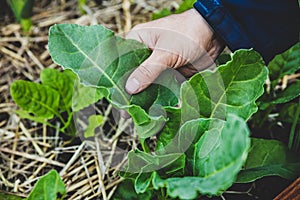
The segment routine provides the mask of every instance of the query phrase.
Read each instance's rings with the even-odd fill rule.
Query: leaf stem
[[[290,133],[288,146],[290,150],[291,149],[297,150],[296,149],[299,145],[298,143],[300,142],[299,140],[299,136],[300,132],[299,134],[298,132],[295,138],[295,132],[297,124],[299,119],[300,113],[300,97],[299,99],[298,106],[296,111],[294,120],[293,121]],[[293,141],[295,141],[294,147],[293,145]],[[293,139],[296,138],[295,140]]]
[[[150,148],[146,141],[146,139],[139,139],[140,142],[143,150],[144,152],[149,153],[151,152]]]
[[[68,118],[66,122],[64,121],[63,120],[64,125],[61,129],[64,131],[67,127],[68,128],[73,118],[72,115],[73,115],[71,111],[69,110],[71,109],[67,109],[67,112]]]
[[[64,125],[67,123],[63,118],[61,114],[57,111],[54,111],[54,113],[60,120]]]
[[[264,115],[262,119],[258,125],[258,128],[261,128],[262,126],[268,118],[271,112],[273,111],[274,105],[270,105],[266,110]]]

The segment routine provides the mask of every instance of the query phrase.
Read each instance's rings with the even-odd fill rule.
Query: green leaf
[[[32,24],[32,22],[30,18],[31,17],[34,4],[34,0],[8,0],[9,5],[15,16],[18,21],[21,25],[23,30],[27,33],[30,29]]]
[[[59,71],[55,69],[48,68],[41,71],[41,75],[40,76],[42,84],[51,88],[55,90],[59,93],[60,97],[60,107],[61,111],[65,111],[71,108],[72,103],[72,99],[74,88],[74,83],[76,79],[76,75],[72,72],[70,70],[66,70],[62,72],[59,72]]]
[[[33,15],[32,14],[34,3],[35,0],[22,0],[24,1],[24,5],[20,14],[21,18],[29,18]]]
[[[89,106],[95,103],[101,99],[105,96],[102,92],[106,92],[105,90],[103,91],[101,89],[94,87],[89,86],[85,86],[81,84],[77,83],[75,87],[74,94],[73,92],[72,109],[75,113],[76,112]]]
[[[37,83],[21,80],[16,80],[18,81],[13,82],[10,88],[10,92],[14,101],[15,101],[17,105],[26,111],[32,113],[36,116],[45,118],[49,119],[53,118],[53,116],[57,114],[57,112],[59,105],[60,98],[59,97],[59,93],[52,89],[48,87]]]
[[[152,19],[153,20],[168,16],[169,15],[170,15],[173,13],[169,10],[171,9],[166,8],[162,8],[164,9],[158,11],[158,12],[153,13],[151,17]]]
[[[276,56],[268,65],[269,71],[269,75],[271,83],[272,89],[273,87],[274,89],[278,82],[284,75],[288,75],[293,73],[300,69],[300,56],[299,58],[300,52],[300,44],[299,42],[283,53]]]
[[[249,152],[247,160],[244,167],[245,168],[247,169],[266,165],[273,164],[281,164],[286,162],[294,158],[291,153],[283,143],[279,141],[276,140],[251,138],[251,148]]]
[[[238,50],[232,55],[232,60],[221,66],[214,71],[203,71],[193,76],[189,81],[184,83],[181,88],[182,108],[182,115],[185,121],[196,119],[200,117],[224,119],[227,113],[233,113],[247,120],[251,115],[257,111],[257,106],[255,102],[263,93],[264,89],[262,88],[267,77],[267,70],[260,55],[253,50]]]
[[[26,199],[12,194],[8,194],[2,193],[0,191],[0,199],[3,200],[23,200]]]
[[[154,176],[152,183],[155,189],[162,187],[166,187],[169,195],[174,198],[178,197],[182,199],[195,199],[199,194],[204,195],[219,195],[233,184],[246,159],[250,144],[249,131],[245,122],[243,119],[234,115],[229,115],[226,122],[218,119],[200,119],[185,123],[186,131],[188,127],[197,127],[198,130],[203,133],[199,141],[194,144],[193,153],[192,155],[190,151],[186,153],[193,156],[193,160],[187,164],[192,165],[194,176],[187,176],[180,178],[176,177],[163,179],[158,176]]]
[[[100,126],[100,125],[103,121],[103,116],[99,115],[93,115],[89,116],[89,120],[88,118],[89,123],[84,133],[84,137],[86,138],[95,136],[94,135],[94,132],[96,128]]]
[[[184,0],[180,5],[178,9],[177,8],[175,13],[177,13],[175,14],[181,13],[189,9],[193,8],[193,4],[197,1],[195,0]]]
[[[277,104],[286,103],[294,99],[300,95],[300,81],[295,81],[297,82],[293,83],[286,88],[286,89],[281,92],[277,94],[276,98],[272,101],[273,104]]]
[[[120,37],[115,36],[113,32],[99,25],[91,26],[81,26],[73,24],[59,24],[51,27],[49,37],[49,48],[50,54],[54,62],[60,65],[65,69],[70,69],[78,75],[82,83],[100,88],[105,91],[103,93],[108,101],[117,108],[125,110],[131,115],[133,120],[137,126],[142,126],[138,129],[140,134],[152,135],[156,133],[154,129],[149,129],[151,133],[147,133],[149,127],[162,127],[164,120],[160,110],[158,113],[154,112],[150,115],[152,106],[148,106],[153,104],[155,99],[151,97],[158,97],[161,90],[156,87],[150,87],[146,90],[136,95],[132,96],[128,95],[124,89],[125,83],[130,73],[146,59],[150,54],[150,50],[142,43],[132,40],[126,40]],[[151,92],[151,96],[143,94]],[[173,97],[165,96],[164,98],[169,99]],[[158,85],[158,87],[167,87]],[[143,128],[144,124],[148,126]],[[169,102],[167,101],[159,101],[162,102]]]
[[[215,62],[216,62],[217,66],[223,65],[227,63],[227,62],[231,60],[231,55],[228,53],[221,53],[217,58]]]
[[[279,176],[283,178],[290,179],[294,179],[298,177],[299,177],[300,173],[299,168],[300,170],[300,163],[289,163],[287,164],[276,164],[263,166],[245,170],[242,170],[239,174],[236,183],[245,183],[252,182],[258,179],[268,176]]]
[[[283,143],[275,140],[257,139],[253,138],[251,141],[252,145],[246,162],[243,170],[239,174],[237,182],[250,182],[265,176],[271,176],[276,175],[285,178],[291,179],[295,178],[300,175],[300,159],[295,155],[291,153]]]
[[[247,126],[244,120],[234,115],[230,114],[226,122],[224,123],[219,123],[219,127],[214,125],[207,130],[201,137],[200,139],[195,145],[193,161],[193,174],[205,178],[214,180],[216,183],[215,191],[219,191],[228,187],[234,182],[236,176],[240,170],[246,159],[250,145],[249,131]]]
[[[135,191],[133,182],[130,180],[125,180],[120,184],[119,184],[117,189],[113,196],[113,200],[150,200],[152,199],[152,192],[149,190],[142,194],[137,194]]]
[[[165,179],[161,179],[156,173],[155,175],[152,182],[154,189],[165,188],[167,188],[167,193],[169,197],[175,198],[179,197],[181,199],[195,199],[198,197],[198,193],[200,193],[203,191],[209,190],[210,185],[211,186],[213,187],[213,183],[209,182],[204,182],[204,178],[186,176],[184,177],[177,177]]]
[[[168,107],[170,108],[165,108],[166,112],[167,117],[168,115],[168,120],[165,124],[163,130],[161,131],[157,137],[156,146],[156,153],[159,154],[165,154],[168,152],[174,152],[174,147],[177,151],[178,144],[176,140],[177,135],[179,128],[180,130],[181,122],[181,109],[176,108],[172,108]]]
[[[22,118],[27,119],[41,123],[45,123],[46,121],[46,119],[44,117],[34,116],[30,114],[30,113],[24,110],[15,110],[15,113],[18,114],[19,117]]]
[[[184,163],[185,157],[184,153],[178,153],[159,155],[152,155],[139,150],[133,150],[135,151],[130,151],[128,154],[128,164],[126,167],[126,172],[133,173],[143,173],[152,172],[157,170],[161,170],[165,168],[168,169],[168,168],[172,163],[176,162],[183,163],[183,164],[179,164],[180,168],[179,166],[176,171],[180,171],[184,168]],[[169,168],[171,170],[167,171],[165,169],[163,173],[170,174],[175,172],[173,168]]]
[[[64,184],[59,175],[55,170],[51,170],[51,171],[38,180],[38,181],[29,195],[28,200],[52,200],[63,199],[63,196],[67,195],[66,194],[66,189]]]
[[[293,123],[293,122],[295,118],[296,112],[299,105],[298,103],[293,103],[291,102],[283,106],[279,113],[279,117],[278,119],[284,122]],[[300,120],[298,120],[298,124],[300,124]]]
[[[124,172],[123,177],[128,178],[135,178],[134,185],[135,191],[138,193],[144,193],[149,187],[153,177],[153,172],[156,171],[164,177],[175,176],[180,176],[184,174],[185,168],[185,157],[184,153],[178,153],[159,155],[154,155],[140,151],[141,150],[137,150],[129,152],[128,157],[128,164],[125,168]]]
[[[185,164],[185,157],[183,153],[180,157],[176,155],[175,160],[170,161],[165,157],[162,156],[156,157],[152,160],[154,161],[155,159],[157,163],[153,164],[148,162],[145,166],[141,168],[141,172],[136,176],[134,184],[136,193],[143,193],[148,190],[153,178],[154,174],[153,172],[158,172],[161,176],[166,177],[181,176],[184,174]],[[169,154],[173,159],[174,155],[170,154]],[[155,168],[157,170],[151,170],[151,168]],[[150,172],[144,172],[145,170]]]
[[[150,185],[153,177],[153,173],[149,172],[147,173],[139,173],[137,177],[135,179],[134,186],[136,193],[140,194],[141,193],[145,193]]]
[[[177,14],[181,13],[187,10],[192,8],[194,3],[197,1],[195,0],[184,0],[175,11],[171,11],[170,9],[166,8],[164,8],[161,10],[152,14],[152,20],[153,20],[168,16],[168,15],[175,14],[173,13]]]

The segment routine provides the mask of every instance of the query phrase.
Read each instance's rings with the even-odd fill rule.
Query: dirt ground
[[[170,8],[178,6],[179,1],[123,0],[117,0],[97,1],[90,0],[84,8],[87,14],[83,15],[79,13],[76,0],[44,0],[36,1],[32,18],[33,25],[29,35],[25,35],[7,6],[0,13],[0,118],[0,191],[11,193],[24,197],[31,191],[37,179],[52,169],[56,169],[62,177],[67,187],[67,200],[79,199],[110,199],[115,191],[118,184],[122,181],[117,172],[125,157],[120,158],[120,163],[111,165],[112,154],[117,154],[119,144],[128,150],[137,145],[134,137],[121,136],[124,129],[130,126],[125,121],[113,122],[110,118],[112,108],[103,102],[99,103],[98,111],[106,116],[105,127],[102,131],[107,131],[104,137],[100,137],[96,140],[83,142],[78,139],[72,140],[42,125],[28,120],[20,119],[15,112],[17,108],[10,95],[9,88],[12,82],[20,79],[38,82],[41,70],[45,68],[61,68],[52,62],[47,48],[48,32],[50,26],[57,23],[73,23],[85,25],[101,24],[123,36],[135,25],[151,20],[151,14],[164,7]],[[107,136],[115,134],[112,138]]]

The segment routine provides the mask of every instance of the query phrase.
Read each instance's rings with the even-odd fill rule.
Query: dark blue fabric
[[[284,51],[294,44],[299,41],[300,21],[300,10],[297,0],[241,0],[237,1],[231,0],[198,0],[194,5],[195,9],[203,16],[215,31],[226,43],[232,51],[242,48],[253,48],[262,54],[266,62],[270,61],[275,55]]]

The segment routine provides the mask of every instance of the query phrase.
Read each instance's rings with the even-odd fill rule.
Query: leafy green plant
[[[289,137],[288,147],[296,152],[300,146],[300,132],[296,128],[299,130],[300,124],[300,80],[294,80],[283,90],[277,88],[278,83],[281,81],[284,76],[293,74],[300,69],[300,43],[298,43],[285,52],[281,54],[276,56],[268,65],[270,71],[269,76],[270,82],[268,90],[264,94],[258,101],[260,111],[254,116],[253,121],[253,127],[260,128],[264,126],[269,127],[273,126],[279,123],[285,123],[286,125],[291,124],[290,132]],[[277,114],[277,115],[270,124],[269,119],[269,114]]]
[[[232,56],[230,61],[213,71],[204,71],[195,75],[189,80],[180,85],[176,80],[174,71],[167,71],[160,76],[157,81],[144,91],[136,95],[131,96],[126,93],[124,87],[129,74],[150,55],[149,49],[139,42],[132,40],[126,40],[117,36],[111,31],[99,25],[86,27],[72,24],[61,24],[52,26],[49,32],[49,51],[54,62],[76,73],[83,84],[92,86],[117,109],[126,110],[131,116],[136,127],[142,148],[131,151],[128,155],[128,164],[121,175],[127,179],[128,184],[132,183],[129,191],[134,191],[138,194],[131,194],[133,199],[142,196],[147,199],[165,199],[169,198],[192,199],[200,195],[220,195],[235,182],[247,182],[255,180],[264,176],[277,175],[287,178],[293,178],[299,175],[299,159],[295,157],[280,143],[267,140],[250,138],[250,132],[246,123],[258,110],[256,103],[257,99],[264,93],[264,85],[268,75],[268,70],[259,54],[252,50],[238,50]],[[155,151],[149,147],[149,140],[153,135],[157,137]],[[270,148],[276,149],[276,154],[285,155],[280,159],[270,156],[265,159],[270,153]],[[118,191],[115,199],[127,198]],[[126,184],[122,187],[130,187]]]
[[[27,200],[62,200],[66,194],[66,188],[64,183],[59,175],[56,170],[52,170],[38,180],[28,197]]]
[[[76,112],[98,101],[102,96],[95,88],[87,87],[80,84],[79,83],[75,74],[69,70],[61,72],[55,69],[44,69],[41,73],[40,78],[42,83],[38,83],[22,80],[18,80],[13,82],[10,88],[10,92],[13,99],[21,109],[14,111],[22,118],[28,119],[45,124],[50,127],[56,128],[58,127],[48,122],[56,117],[63,125],[59,130],[69,135],[75,135],[75,131],[72,122],[74,112]],[[95,121],[92,120],[94,128],[90,127],[89,126],[88,135],[91,135],[91,131],[95,130]],[[99,115],[96,120],[100,123]]]
[[[85,4],[86,6],[87,0],[78,0],[78,7],[80,14],[85,14],[86,12],[84,9]]]
[[[27,118],[47,125],[54,128],[56,127],[47,121],[56,117],[63,123],[63,127],[59,130],[63,132],[70,126],[72,118],[71,110],[72,98],[72,93],[74,86],[74,82],[76,77],[73,73],[69,71],[65,71],[61,73],[54,69],[46,69],[41,72],[41,78],[42,84],[28,81],[20,80],[13,82],[10,88],[11,95],[13,99],[22,110],[16,111],[22,118]],[[67,112],[68,115],[67,119],[63,119],[62,112]]]
[[[28,32],[30,30],[32,23],[31,18],[34,2],[34,0],[7,0],[16,18],[19,22],[21,24],[22,28],[25,32]]]

